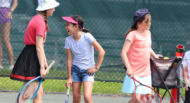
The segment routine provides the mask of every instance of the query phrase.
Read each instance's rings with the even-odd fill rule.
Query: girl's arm
[[[16,8],[18,5],[18,4],[17,0],[13,0],[13,4],[11,8],[10,9],[11,12],[13,12]]]
[[[13,4],[12,7],[11,7],[9,12],[7,13],[6,18],[12,19],[12,12],[16,9],[17,5],[18,5],[17,0],[13,0]]]
[[[154,58],[158,58],[158,57],[152,49],[151,47],[150,54],[150,55],[154,57]]]
[[[66,49],[67,57],[67,69],[68,79],[66,83],[66,86],[68,89],[69,85],[69,83],[71,87],[72,83],[72,78],[71,73],[72,59],[72,54],[70,49]]]
[[[127,53],[131,45],[131,42],[127,40],[126,40],[123,46],[121,53],[121,57],[123,62],[127,69],[126,74],[130,77],[132,77],[133,73],[130,65],[128,61]]]
[[[103,49],[99,43],[95,40],[92,42],[92,45],[96,50],[98,53],[98,58],[96,66],[92,68],[88,68],[87,70],[89,71],[87,73],[91,75],[95,72],[98,71],[103,61],[105,53],[104,49]]]
[[[99,43],[95,40],[92,42],[93,47],[95,48],[98,53],[98,58],[96,66],[96,68],[98,71],[103,61],[105,53],[104,49],[103,49]]]
[[[37,35],[39,36],[36,36],[36,49],[38,58],[40,65],[40,73],[42,77],[45,77],[46,73],[45,74],[45,70],[47,67],[46,63],[47,64],[45,61],[46,61],[46,58],[43,46],[43,37],[41,35]]]

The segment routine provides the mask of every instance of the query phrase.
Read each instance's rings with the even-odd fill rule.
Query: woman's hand
[[[9,11],[6,16],[6,18],[11,19],[12,19],[12,13],[13,12]]]
[[[92,68],[87,68],[88,71],[86,72],[90,75],[91,75],[99,70],[98,69],[96,66]]]
[[[72,84],[72,78],[68,78],[66,84],[65,83],[66,88],[69,88],[69,83],[71,88]]]

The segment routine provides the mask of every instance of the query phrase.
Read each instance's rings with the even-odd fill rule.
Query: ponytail
[[[44,16],[44,20],[46,25],[46,30],[49,31],[49,29],[50,31],[49,26],[47,22],[48,22],[47,10],[43,11],[42,12]]]
[[[89,30],[84,28],[84,22],[82,17],[78,15],[72,15],[71,18],[78,22],[79,28],[82,32],[89,33],[91,32]],[[73,23],[71,23],[74,25],[77,25]]]
[[[82,29],[82,32],[89,33],[91,32],[87,29]]]

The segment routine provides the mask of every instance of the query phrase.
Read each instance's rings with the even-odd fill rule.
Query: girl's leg
[[[73,82],[72,84],[73,98],[73,103],[80,103],[81,99],[81,82]]]
[[[24,82],[23,85],[24,86],[27,82]],[[19,103],[17,101],[17,98],[15,102],[15,103]]]
[[[10,41],[10,33],[11,23],[10,22],[8,23],[3,24],[4,28],[2,37],[4,38],[2,39],[4,43],[7,53],[10,63],[11,66],[15,65],[14,64],[13,56],[13,52],[12,47]]]
[[[1,45],[2,41],[2,35],[3,31],[2,33],[3,29],[3,25],[1,23],[0,26],[0,66],[2,66],[2,51],[3,53],[2,48],[2,43]]]
[[[33,103],[42,103],[43,90],[42,84],[41,83],[39,90],[33,100]]]
[[[3,55],[2,47],[2,43],[1,45],[2,41],[2,37],[0,33],[0,66],[2,66],[2,53]]]
[[[138,103],[136,100],[135,93],[132,93],[132,99],[127,103]],[[137,98],[140,98],[140,94],[137,94]]]
[[[83,82],[84,96],[84,99],[85,103],[93,103],[91,95],[92,95],[93,83],[88,81],[84,81],[86,82]]]

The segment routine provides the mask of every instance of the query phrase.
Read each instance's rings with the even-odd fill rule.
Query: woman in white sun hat
[[[16,80],[23,81],[25,85],[25,83],[34,78],[35,78],[40,75],[44,78],[46,74],[44,70],[48,67],[46,58],[43,46],[46,38],[46,31],[49,31],[49,27],[47,23],[48,19],[48,16],[52,16],[55,9],[59,4],[59,3],[54,0],[38,0],[38,6],[36,10],[38,11],[38,15],[37,13],[30,21],[25,32],[24,41],[25,45],[26,45],[18,58],[12,71],[10,78],[14,80]],[[33,100],[33,103],[42,103],[43,89],[41,84],[39,91]]]

